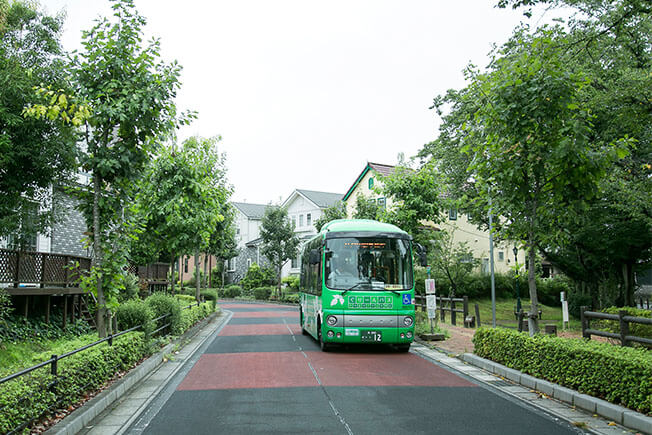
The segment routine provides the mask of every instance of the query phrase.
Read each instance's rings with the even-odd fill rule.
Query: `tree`
[[[231,204],[225,202],[220,213],[224,216],[223,220],[217,222],[216,226],[210,237],[206,252],[215,256],[219,264],[222,265],[221,269],[222,273],[221,282],[224,283],[224,270],[223,263],[227,260],[232,258],[238,255],[238,250],[237,246],[235,222],[235,213]]]
[[[567,53],[566,61],[569,68],[584,73],[589,79],[589,84],[580,91],[579,98],[592,112],[591,142],[606,144],[625,139],[635,142],[628,155],[611,166],[607,175],[600,184],[599,194],[579,213],[560,215],[560,226],[566,230],[556,243],[549,243],[542,247],[545,254],[562,270],[591,292],[595,304],[613,304],[613,301],[603,300],[599,287],[611,284],[616,279],[620,284],[619,304],[633,305],[634,277],[635,267],[648,267],[652,259],[652,245],[649,235],[652,231],[652,184],[649,179],[652,174],[652,101],[647,96],[652,85],[652,77],[649,73],[652,63],[652,53],[649,49],[652,38],[652,4],[638,0],[625,0],[617,2],[602,0],[501,0],[499,6],[528,7],[541,2],[574,9],[578,12],[568,22],[568,33],[559,47]]]
[[[516,240],[525,240],[529,269],[528,281],[531,304],[529,323],[531,333],[538,332],[537,318],[538,304],[534,271],[537,249],[555,228],[553,224],[559,214],[573,208],[580,211],[598,191],[599,183],[610,163],[626,154],[626,146],[601,146],[590,141],[589,134],[591,125],[590,112],[579,98],[579,93],[588,82],[583,75],[569,70],[565,54],[559,44],[561,37],[559,31],[543,29],[530,35],[520,29],[492,61],[489,72],[475,76],[471,85],[475,95],[481,98],[482,104],[474,115],[475,125],[467,127],[467,133],[477,139],[468,144],[466,149],[474,158],[468,169],[479,188],[492,203],[494,214],[503,217],[502,236]]]
[[[157,158],[152,162],[140,197],[141,209],[147,211],[146,245],[155,247],[156,252],[169,255],[173,264],[179,255],[195,254],[195,269],[199,271],[199,254],[202,250],[223,253],[231,246],[232,240],[232,214],[227,203],[232,191],[226,180],[225,157],[216,150],[220,137],[207,138],[191,137],[184,142],[180,150],[169,147],[164,147]],[[200,280],[196,279],[196,299],[200,298]]]
[[[385,196],[392,199],[394,205],[380,213],[380,219],[396,225],[413,236],[420,244],[427,245],[433,237],[433,227],[429,222],[434,224],[442,222],[442,213],[446,199],[442,197],[441,184],[431,162],[427,163],[417,170],[413,170],[405,162],[400,162],[392,174],[381,178],[383,184],[382,191]]]
[[[453,233],[441,231],[436,233],[433,249],[431,253],[429,253],[430,261],[436,273],[446,278],[451,284],[449,297],[453,298],[456,297],[458,289],[464,282],[466,277],[470,275],[476,267],[480,266],[480,260],[473,257],[473,254],[469,247],[467,242],[462,242],[455,245]]]
[[[339,219],[346,219],[346,209],[344,203],[340,202],[336,204],[325,209],[323,213],[314,223],[317,232],[320,232],[322,227],[327,223],[334,220]]]
[[[294,229],[288,217],[286,208],[270,206],[266,208],[261,224],[262,249],[261,251],[274,267],[276,272],[278,294],[280,297],[281,285],[281,273],[283,265],[289,260],[296,257],[298,252],[299,241],[294,232]]]
[[[355,210],[352,217],[355,219],[367,219],[376,220],[380,217],[381,210],[375,200],[366,197],[360,193],[357,194],[356,201]]]
[[[83,159],[84,166],[92,175],[92,184],[79,192],[83,210],[93,234],[93,266],[98,304],[97,325],[99,336],[106,336],[107,301],[113,301],[118,288],[103,288],[103,275],[115,273],[115,265],[108,262],[105,254],[111,252],[106,243],[113,228],[122,219],[124,206],[134,195],[134,184],[141,176],[150,156],[162,139],[170,135],[184,118],[178,119],[174,99],[179,85],[180,68],[176,62],[169,64],[160,61],[160,42],[154,39],[144,45],[142,39],[146,19],[138,14],[132,0],[114,0],[114,23],[103,17],[89,32],[84,32],[82,37],[83,51],[73,59],[72,71],[76,95],[92,107],[92,115],[86,119],[84,137],[86,153]]]
[[[34,93],[33,87],[45,82],[63,91],[69,90],[59,37],[63,20],[62,16],[48,16],[37,10],[30,3],[17,1],[10,4],[5,0],[0,0],[0,237],[11,235],[17,236],[14,242],[21,247],[38,233],[46,232],[54,220],[51,186],[67,181],[76,167],[77,148],[74,127],[69,125],[59,125],[50,119],[24,115],[24,109],[38,102],[38,95]]]

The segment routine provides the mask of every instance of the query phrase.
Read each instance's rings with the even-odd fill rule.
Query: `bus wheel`
[[[324,352],[328,352],[330,349],[330,344],[324,342],[323,339],[322,333],[321,324],[320,320],[318,318],[318,338],[321,350]]]
[[[410,346],[409,342],[408,344],[400,344],[395,346],[396,350],[399,352],[409,352]]]
[[[302,335],[308,335],[308,332],[305,330],[304,325],[304,321],[305,321],[303,313],[301,307],[300,309],[300,321],[301,331]]]

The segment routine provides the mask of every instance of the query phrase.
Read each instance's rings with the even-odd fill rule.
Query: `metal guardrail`
[[[58,374],[58,362],[63,359],[88,349],[106,342],[112,347],[113,340],[123,335],[136,330],[141,329],[144,325],[139,325],[123,331],[113,334],[89,344],[60,355],[54,355],[48,360],[0,379],[0,385],[23,376],[27,375],[36,370],[44,367],[50,365],[50,373],[55,379],[46,386],[50,391],[56,386]],[[35,421],[39,419],[48,412],[54,411],[63,401],[60,399],[47,409],[42,411],[39,415],[35,416],[9,431],[7,434],[19,433]],[[168,322],[151,333],[154,335],[168,327],[172,324]],[[172,315],[169,313],[152,320],[153,322],[157,322]],[[200,306],[201,302],[197,302],[181,308],[183,310],[188,309],[194,306]],[[11,404],[0,404],[0,411],[1,411]],[[87,384],[75,393],[79,393],[85,390],[89,385]],[[22,402],[30,398],[24,395],[18,402]]]
[[[622,346],[627,346],[632,342],[636,342],[652,346],[652,339],[630,335],[629,330],[629,324],[652,325],[652,318],[630,316],[626,311],[622,310],[617,314],[612,314],[588,311],[588,307],[584,306],[581,309],[581,314],[582,334],[584,338],[590,339],[592,335],[616,339],[620,340]],[[619,333],[600,330],[590,328],[590,319],[614,320],[619,322]]]

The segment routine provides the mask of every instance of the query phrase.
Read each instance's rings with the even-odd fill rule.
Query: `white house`
[[[315,221],[321,217],[325,209],[340,203],[343,195],[339,193],[322,192],[299,189],[295,189],[281,206],[287,209],[289,218],[293,224],[297,235],[301,242],[300,249],[302,248],[304,242],[308,240],[318,233],[314,225]],[[286,264],[282,270],[282,276],[295,275],[299,274],[300,270],[299,258],[295,258]]]

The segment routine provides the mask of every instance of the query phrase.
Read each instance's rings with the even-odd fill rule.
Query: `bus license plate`
[[[364,342],[382,342],[382,332],[380,331],[364,331],[361,335],[361,341]]]

